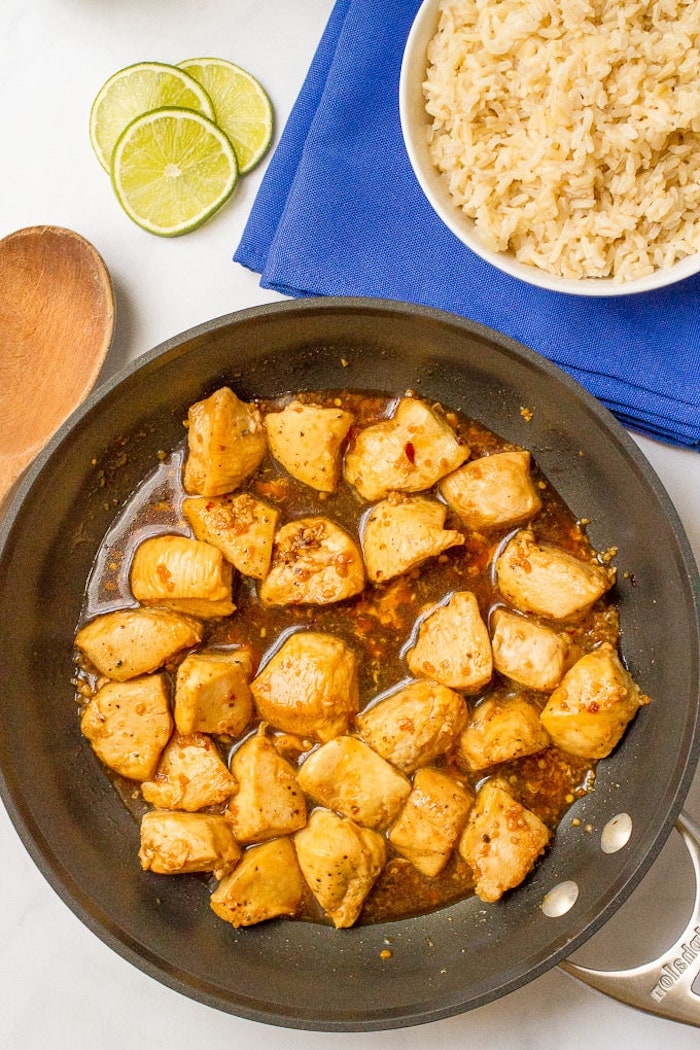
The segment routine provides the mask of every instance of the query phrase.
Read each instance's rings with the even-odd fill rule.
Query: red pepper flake
[[[415,464],[415,448],[412,442],[407,442],[405,446],[405,452],[406,456],[411,464]]]

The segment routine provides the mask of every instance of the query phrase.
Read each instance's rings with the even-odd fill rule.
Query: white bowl
[[[505,273],[543,289],[584,296],[618,296],[649,291],[675,283],[700,271],[700,253],[684,258],[670,267],[658,270],[647,276],[623,282],[608,278],[563,278],[519,261],[510,252],[496,252],[486,247],[476,233],[473,221],[463,214],[449,194],[446,182],[433,163],[428,148],[427,129],[431,121],[426,111],[422,87],[427,69],[427,46],[437,30],[440,0],[424,0],[416,16],[407,41],[402,62],[399,91],[400,118],[404,141],[413,170],[427,199],[436,213],[461,242],[484,260]]]

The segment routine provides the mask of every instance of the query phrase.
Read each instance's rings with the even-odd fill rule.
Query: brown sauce
[[[454,547],[417,570],[384,585],[368,586],[358,597],[329,606],[265,607],[259,600],[255,581],[237,576],[233,598],[237,608],[231,617],[208,623],[205,645],[249,645],[258,667],[278,647],[281,633],[300,626],[340,636],[358,655],[361,707],[410,677],[403,655],[420,615],[455,589],[475,592],[485,622],[500,600],[491,575],[495,551],[515,529],[493,529],[479,533],[470,531],[450,511],[444,526],[465,533],[465,546]],[[163,459],[135,492],[103,540],[86,590],[82,621],[134,603],[127,578],[134,549],[148,536],[165,532],[192,533],[180,510],[184,492],[181,479],[185,443]],[[456,758],[448,753],[439,764],[471,788],[493,772],[508,779],[513,795],[552,829],[575,799],[592,788],[595,762],[573,758],[551,746],[540,753],[474,774],[461,769]],[[393,920],[433,910],[473,893],[473,874],[456,852],[442,873],[433,879],[423,875],[389,846],[388,862],[365,903],[359,923]],[[316,514],[332,519],[357,538],[367,506],[342,479],[335,493],[322,495],[290,477],[269,453],[247,485],[247,491],[279,507],[283,521]],[[542,499],[542,509],[530,524],[538,539],[586,557],[592,552],[583,528],[533,462],[532,471]],[[293,395],[296,399],[326,406],[339,405],[353,414],[358,429],[390,416],[395,399],[345,391]],[[587,617],[570,629],[572,659],[604,641],[619,642],[616,609],[609,597],[601,599]],[[515,447],[499,438],[479,422],[442,409],[460,438],[473,449],[471,458]],[[111,776],[117,789],[137,820],[147,808],[135,783]],[[471,708],[494,693],[505,696],[515,687],[496,673],[483,694],[467,698]],[[326,922],[309,893],[299,918]],[[79,703],[91,692],[90,675],[78,670]],[[280,411],[291,397],[259,402],[261,412]],[[225,760],[241,742],[223,738],[216,741]],[[541,709],[548,698],[543,694],[527,693]],[[303,757],[285,750],[286,759]],[[256,728],[251,723],[244,738]]]

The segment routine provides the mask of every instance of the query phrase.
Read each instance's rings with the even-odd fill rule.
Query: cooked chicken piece
[[[83,627],[76,636],[75,644],[101,674],[116,681],[122,681],[155,671],[182,651],[197,645],[202,639],[202,625],[196,620],[171,610],[151,608],[130,608],[99,615]]]
[[[650,698],[643,693],[624,667],[612,646],[606,643],[582,656],[564,676],[560,684],[551,695],[541,715],[542,722],[554,743],[565,752],[585,758],[598,759],[608,756],[621,738],[627,726],[640,707],[650,702]]]
[[[341,468],[341,446],[353,422],[352,414],[335,407],[330,408],[293,401],[280,412],[270,413],[266,416],[264,422],[272,455],[294,477],[320,492],[333,492],[338,484]]]
[[[523,697],[517,695],[509,697],[490,696],[476,707],[469,721],[459,737],[459,753],[466,769],[477,771],[501,762],[505,762],[541,751],[550,743],[549,737],[540,720],[539,712],[533,704]]]
[[[252,655],[247,648],[231,650],[215,650],[194,652],[186,657],[177,669],[174,711],[176,727],[181,734],[199,732],[239,737],[253,717],[253,700],[249,685],[252,675]]]
[[[437,682],[420,679],[405,686],[362,712],[356,720],[360,735],[376,752],[399,769],[408,772],[429,764],[448,750],[456,740],[468,717],[468,708],[462,696]]]
[[[392,418],[367,427],[358,434],[345,459],[345,478],[357,490],[364,499],[373,502],[384,497],[391,491],[418,492],[429,488],[442,477],[457,468],[468,458],[470,451],[468,447],[460,443],[450,425],[424,402],[411,396],[401,399]]]
[[[199,872],[213,872],[216,878],[220,879],[238,864],[241,853],[228,823],[222,815],[154,810],[144,814],[141,824],[141,843],[139,858],[143,869],[166,875]]]
[[[170,711],[168,681],[166,674],[157,674],[132,679],[126,682],[107,682],[92,698],[82,711],[81,730],[102,762],[121,776],[138,781],[145,781],[154,774],[163,751],[171,735],[173,726]]]
[[[137,600],[148,606],[162,606],[202,618],[229,616],[236,609],[231,597],[232,579],[232,567],[224,558],[221,551],[209,544],[183,536],[169,534],[150,537],[137,546],[132,562],[130,580],[132,593]]]
[[[298,911],[304,895],[304,884],[291,837],[282,837],[248,849],[236,869],[222,880],[210,899],[211,907],[218,916],[235,927],[248,926],[280,916],[292,916]]]
[[[296,519],[280,528],[275,538],[270,570],[260,587],[260,599],[267,605],[326,604],[341,601],[361,592],[365,582],[364,565],[359,547],[349,534],[334,522],[322,517]]]
[[[429,678],[451,688],[475,694],[490,681],[493,671],[491,645],[487,628],[481,616],[476,596],[470,590],[453,593],[448,603],[438,607],[422,620],[415,645],[406,654],[407,665],[414,676]]]
[[[479,790],[475,804],[470,813],[459,843],[460,855],[472,869],[476,879],[475,892],[480,899],[486,902],[496,901],[507,891],[520,884],[529,872],[549,841],[550,832],[537,816],[512,798],[502,781],[487,780]]]
[[[176,732],[166,748],[154,776],[140,786],[145,801],[161,809],[193,811],[224,803],[236,789],[237,783],[222,760],[212,740],[204,734],[198,733],[183,735]]]
[[[242,402],[230,388],[222,387],[209,397],[192,405],[188,413],[188,453],[184,470],[184,487],[188,493],[215,497],[234,490],[259,466],[266,450],[266,437],[261,415],[256,406]]]
[[[442,871],[448,861],[464,825],[474,800],[472,793],[453,777],[432,768],[422,768],[416,772],[411,793],[389,833],[389,838],[395,848],[426,876],[434,877]]]
[[[529,618],[501,607],[494,611],[491,621],[493,633],[491,641],[494,665],[499,673],[528,688],[540,691],[549,691],[555,688],[563,675],[570,644],[568,639],[550,628],[540,624]]]
[[[466,464],[442,480],[439,487],[441,494],[451,508],[474,530],[514,524],[530,519],[541,510],[541,500],[530,475],[530,452],[520,449],[483,456]]]
[[[358,709],[359,695],[357,664],[355,655],[341,639],[320,632],[302,631],[290,635],[250,685],[259,712],[263,720],[278,729],[324,742],[345,732]]]
[[[364,826],[376,829],[386,828],[395,817],[411,790],[410,781],[359,739],[349,736],[340,736],[324,744],[310,755],[300,767],[298,778],[301,788],[318,803],[336,811]]]
[[[444,529],[447,508],[437,501],[423,497],[403,497],[392,494],[373,508],[367,519],[362,540],[362,545],[367,575],[373,583],[384,582],[412,569],[449,548],[464,543],[464,537],[460,532]]]
[[[351,927],[359,916],[367,896],[385,864],[386,848],[384,838],[376,832],[347,820],[328,810],[318,809],[311,814],[307,826],[294,836],[297,858],[304,877],[315,898],[337,928]]]
[[[244,742],[235,753],[231,762],[231,771],[238,781],[238,789],[229,800],[226,816],[238,841],[244,843],[258,842],[296,831],[306,824],[306,801],[297,779],[297,770],[278,753],[274,743],[266,736],[264,724],[257,733]]]
[[[507,545],[496,562],[497,583],[504,598],[520,610],[553,619],[573,619],[583,614],[614,584],[615,569],[592,562],[588,562],[555,547],[537,544],[533,532],[521,529]]]
[[[279,511],[247,493],[240,493],[215,497],[187,497],[182,504],[182,512],[192,528],[196,539],[206,542],[219,549],[227,560],[244,575],[263,580],[268,571],[271,560],[274,536],[280,517]]]

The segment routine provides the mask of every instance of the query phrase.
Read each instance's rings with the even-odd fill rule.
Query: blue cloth
[[[541,290],[504,275],[466,249],[433,213],[415,179],[403,144],[398,113],[398,82],[404,46],[419,0],[337,0],[307,76],[267,170],[234,260],[261,274],[261,285],[294,297],[314,295],[366,296],[408,301],[441,308],[475,320],[507,334],[553,360],[608,406],[625,426],[670,443],[700,448],[700,275],[665,289],[615,298],[570,296]]]

